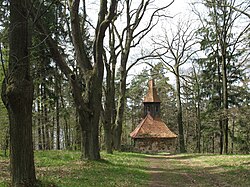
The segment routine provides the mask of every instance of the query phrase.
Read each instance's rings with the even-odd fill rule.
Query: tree
[[[81,25],[81,21],[87,21],[85,20],[81,20],[79,13],[80,0],[69,1],[68,5],[70,12],[70,22],[72,31],[70,37],[72,40],[75,51],[76,59],[77,64],[84,77],[84,80],[78,79],[81,78],[73,72],[61,54],[57,42],[51,37],[49,29],[44,22],[44,20],[36,20],[36,15],[33,11],[33,18],[36,23],[36,27],[44,36],[46,44],[50,51],[53,59],[70,82],[76,109],[78,113],[82,136],[82,158],[94,160],[100,159],[99,144],[99,120],[101,108],[102,90],[102,85],[104,69],[103,55],[104,53],[103,43],[106,30],[115,15],[115,12],[117,4],[117,0],[111,0],[109,10],[108,9],[108,2],[105,0],[100,0],[100,7],[98,17],[97,25],[95,29],[95,36],[92,50],[93,58],[93,64],[91,57],[87,55],[85,43],[82,36]]]
[[[236,73],[240,66],[244,64],[249,54],[245,53],[246,49],[242,47],[247,41],[247,32],[250,26],[249,22],[240,26],[237,25],[237,21],[241,21],[246,15],[242,11],[236,12],[233,7],[239,7],[245,9],[244,6],[248,6],[245,2],[240,2],[223,0],[223,1],[214,0],[212,1],[203,1],[204,5],[207,9],[207,17],[203,18],[198,10],[196,12],[203,24],[202,30],[203,40],[201,41],[201,45],[206,52],[209,55],[211,61],[211,57],[215,60],[210,63],[212,64],[216,62],[217,65],[212,65],[213,66],[217,66],[218,78],[218,83],[222,82],[221,83],[221,87],[217,86],[220,100],[218,107],[223,109],[223,114],[222,119],[220,123],[221,129],[221,152],[228,153],[229,139],[229,126],[228,111],[230,103],[229,102],[229,85],[236,81],[230,80],[230,76]],[[239,3],[238,5],[235,3]]]
[[[155,8],[151,8],[150,5],[153,1],[149,0],[141,0],[140,3],[134,5],[138,7],[133,9],[133,2],[136,1],[128,0],[124,0],[125,18],[125,27],[119,30],[115,22],[114,25],[114,31],[116,35],[118,42],[117,46],[114,47],[116,58],[120,57],[119,77],[119,81],[118,96],[116,108],[116,114],[114,132],[114,148],[118,150],[120,149],[121,143],[123,116],[125,107],[126,89],[126,85],[127,76],[129,71],[139,60],[144,58],[140,57],[136,60],[130,65],[128,65],[129,58],[131,49],[136,47],[143,39],[157,24],[161,15],[161,11],[163,11],[171,5],[175,1],[172,0],[164,6]],[[150,15],[148,19],[149,21],[143,24],[143,20],[146,16],[146,12]],[[150,10],[154,10],[151,13]]]
[[[16,0],[11,0],[10,5],[9,50],[9,60],[8,73],[3,82],[2,97],[4,103],[8,111],[10,126],[10,156],[11,170],[12,186],[34,186],[36,180],[35,173],[33,149],[32,138],[32,113],[33,91],[33,86],[32,79],[30,75],[29,52],[28,48],[30,43],[29,26],[28,24],[29,20],[29,10],[27,6],[30,2],[27,0],[22,1]]]
[[[176,91],[177,113],[177,121],[179,133],[179,140],[180,152],[182,153],[186,152],[184,137],[183,120],[181,94],[181,82],[180,67],[189,61],[192,55],[197,52],[193,48],[196,43],[195,38],[195,30],[191,26],[191,22],[180,22],[180,20],[177,24],[175,33],[173,30],[170,34],[165,31],[165,36],[161,37],[155,41],[155,45],[157,46],[159,57],[161,60],[175,76],[176,82]]]
[[[102,113],[103,113],[102,124],[103,122],[104,132],[105,146],[107,153],[112,154],[113,152],[113,132],[115,120],[115,82],[116,70],[117,56],[115,53],[115,39],[114,26],[110,24],[109,31],[109,59],[105,56],[106,79],[105,83],[106,83],[104,91],[104,107]]]
[[[202,126],[201,114],[202,108],[202,104],[201,89],[202,85],[201,80],[201,72],[200,74],[201,68],[197,65],[195,65],[195,59],[192,64],[192,68],[190,68],[189,72],[188,70],[185,76],[186,81],[182,84],[183,88],[183,92],[184,97],[186,100],[185,105],[187,106],[185,107],[186,113],[186,121],[190,121],[191,123],[195,125],[193,129],[190,130],[190,136],[194,134],[193,139],[196,139],[194,151],[200,153],[201,153],[201,146]],[[186,133],[187,134],[189,134],[188,129]],[[187,141],[187,136],[189,135],[186,135],[186,143]],[[193,134],[193,130],[196,132],[194,133]]]

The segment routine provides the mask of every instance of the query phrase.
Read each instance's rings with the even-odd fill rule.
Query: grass
[[[188,154],[166,155],[162,154],[156,155],[149,155],[133,153],[124,153],[116,152],[112,155],[102,153],[103,160],[99,161],[80,161],[80,152],[70,151],[35,151],[36,173],[41,187],[55,186],[58,187],[90,187],[92,186],[97,187],[101,186],[106,187],[148,186],[148,183],[155,185],[157,183],[167,186],[195,186],[209,186],[240,186],[244,187],[250,186],[250,155],[225,155],[203,154]],[[10,181],[9,170],[9,160],[0,152],[0,186],[8,186]]]
[[[153,162],[153,166],[159,169],[153,172],[163,173],[160,175],[162,181],[169,186],[200,186],[204,187],[217,186],[233,186],[231,187],[240,186],[245,187],[250,186],[250,155],[229,155],[201,154],[181,154],[177,155],[172,155],[162,156],[151,159],[151,162]]]
[[[149,175],[145,171],[146,163],[141,154],[129,153],[122,153],[116,152],[112,155],[108,155],[102,152],[102,156],[103,160],[99,161],[80,161],[80,152],[70,151],[36,151],[35,154],[36,171],[39,182],[39,186],[44,187],[50,186],[67,187],[87,187],[96,186],[110,187],[121,186],[143,186],[148,181]],[[5,163],[5,173],[0,172],[0,186],[7,186],[10,181],[9,177],[8,162],[6,158],[0,156],[0,165],[2,161]],[[1,165],[0,170],[1,172]]]

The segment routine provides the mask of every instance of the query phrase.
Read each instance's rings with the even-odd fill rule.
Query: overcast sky
[[[175,0],[173,4],[169,7],[167,12],[170,15],[175,17],[173,19],[169,19],[170,22],[174,23],[176,19],[176,23],[180,18],[184,17],[187,18],[190,13],[189,10],[190,8],[188,4],[191,0]],[[137,65],[129,71],[128,83],[135,74],[139,74],[142,70],[142,69],[146,67],[146,65],[141,64]],[[159,34],[164,26],[168,27],[170,26],[163,25],[167,23],[160,23],[157,27],[157,29],[154,29],[150,35],[155,35]],[[174,84],[175,80],[175,78],[173,74],[172,73],[168,73],[167,75],[170,79],[171,84]],[[145,47],[146,46],[149,45],[150,42],[147,43],[147,41],[142,41],[142,45],[140,45],[144,47],[150,49],[150,45],[149,47]],[[139,53],[132,54],[135,52],[131,51],[131,56],[135,55],[136,57],[138,54]],[[166,1],[159,1],[161,2],[165,4],[166,4]],[[162,5],[157,4],[159,8]],[[147,69],[151,68],[149,67],[149,65]]]

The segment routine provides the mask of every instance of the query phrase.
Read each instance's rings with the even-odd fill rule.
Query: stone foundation
[[[176,150],[176,145],[177,139],[175,138],[168,139],[158,138],[137,138],[139,139],[134,139],[134,150],[138,152],[149,153],[154,153],[165,152],[174,153]]]

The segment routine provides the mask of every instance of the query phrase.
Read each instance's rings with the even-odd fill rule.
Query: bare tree
[[[175,75],[176,82],[176,89],[177,111],[177,120],[179,132],[179,140],[180,152],[182,153],[186,152],[185,144],[184,139],[184,133],[182,115],[181,87],[180,81],[181,81],[180,67],[187,63],[193,55],[197,52],[194,47],[196,43],[195,36],[195,29],[190,25],[192,25],[191,21],[183,22],[179,21],[176,26],[175,30],[171,28],[170,30],[171,32],[164,31],[164,36],[154,40],[156,46],[157,46],[159,57],[169,70],[171,72]]]
[[[156,7],[152,8],[151,5],[154,2],[151,0],[141,0],[140,3],[136,2],[138,5],[134,9],[132,0],[125,0],[124,2],[125,18],[126,16],[125,23],[125,28],[119,29],[116,21],[114,24],[114,30],[118,43],[114,48],[116,57],[120,56],[119,80],[118,99],[116,109],[116,114],[114,132],[114,148],[120,150],[121,141],[122,127],[124,110],[125,106],[126,82],[128,71],[140,60],[137,60],[128,67],[128,62],[131,49],[136,47],[143,39],[157,24],[161,16],[166,16],[165,14],[161,14],[163,10],[169,7],[175,0],[172,0],[164,6],[160,7]],[[145,23],[142,19],[147,16],[149,21]]]

